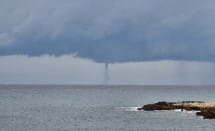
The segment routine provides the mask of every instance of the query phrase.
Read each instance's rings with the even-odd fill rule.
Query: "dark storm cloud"
[[[40,0],[36,1],[30,0],[21,0],[17,1],[11,0],[6,1],[0,0],[0,55],[21,54],[25,54],[31,56],[47,54],[56,55],[71,54],[75,54],[80,57],[89,58],[99,62],[121,62],[136,61],[159,60],[165,59],[180,60],[215,61],[215,24],[215,2],[211,0],[158,0],[154,1],[150,0],[80,0]]]

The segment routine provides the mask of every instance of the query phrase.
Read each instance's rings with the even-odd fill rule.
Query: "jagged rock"
[[[205,120],[206,119],[215,119],[215,109],[203,109],[195,114],[198,116],[203,116]]]
[[[194,101],[190,101],[174,102],[167,102],[164,101],[160,102],[156,102],[158,103],[144,105],[143,107],[137,109],[140,110],[150,111],[161,110],[173,110],[178,109],[190,111],[199,111],[196,114],[196,115],[205,117],[203,118],[206,119],[215,119],[215,103],[213,102]]]
[[[157,102],[159,103],[145,105],[141,108],[137,109],[140,110],[144,110],[148,111],[157,110],[173,110],[174,108],[171,103],[163,102]]]

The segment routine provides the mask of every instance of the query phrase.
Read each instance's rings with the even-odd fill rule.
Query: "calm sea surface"
[[[173,101],[192,100],[215,101],[215,86],[137,86],[51,86],[13,85],[0,85],[0,131],[80,131],[133,131],[194,131],[215,131],[215,120],[205,120],[200,117],[195,116],[195,114],[186,112],[164,111],[149,112],[141,111],[135,111],[132,107],[142,106],[143,104],[152,103],[159,101]]]

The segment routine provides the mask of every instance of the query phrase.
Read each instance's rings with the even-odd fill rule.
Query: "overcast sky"
[[[151,84],[155,83],[159,84],[172,83],[213,83],[210,79],[215,77],[213,69],[213,63],[215,59],[215,0],[110,0],[27,0],[0,0],[0,82],[4,83],[100,83],[103,81],[104,63],[112,63],[109,70],[111,77],[111,83]],[[199,70],[192,71],[191,65]],[[89,77],[89,74],[94,74],[94,77]],[[185,75],[190,78],[179,77]]]

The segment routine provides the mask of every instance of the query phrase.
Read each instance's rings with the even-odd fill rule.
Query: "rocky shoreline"
[[[152,104],[148,104],[143,106],[137,109],[140,110],[148,111],[163,110],[174,110],[179,109],[183,111],[183,110],[190,111],[196,111],[196,115],[199,116],[203,116],[204,119],[215,119],[215,102],[211,102],[197,101],[191,101],[173,102],[168,102],[162,101],[164,102],[159,102]]]

